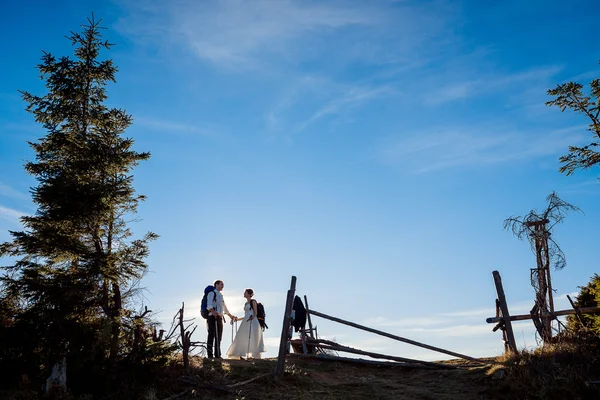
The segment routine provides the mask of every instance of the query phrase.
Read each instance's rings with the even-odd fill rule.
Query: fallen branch
[[[267,374],[262,374],[247,380],[226,386],[228,388],[232,388],[241,386],[259,379],[272,375],[271,373],[265,373]]]
[[[170,340],[173,336],[175,334],[177,327],[178,329],[178,325],[176,322],[179,316],[179,314],[181,310],[178,310],[174,316],[172,321],[171,326],[168,331],[168,333],[165,339],[166,340]]]
[[[203,384],[199,383],[191,378],[189,377],[183,376],[178,379],[178,380],[185,383],[192,385],[196,388],[202,389],[206,389],[219,391],[227,393],[231,393],[233,392],[226,387],[211,385]]]

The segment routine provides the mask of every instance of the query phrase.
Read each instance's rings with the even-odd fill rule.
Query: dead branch
[[[273,374],[269,373],[265,373],[244,381],[233,384],[228,385],[225,387],[230,388],[232,388],[241,386],[259,379],[264,378]]]
[[[178,310],[174,316],[172,321],[171,326],[169,329],[169,332],[166,337],[165,340],[170,340],[173,336],[178,326],[178,325],[176,322],[178,318],[181,311],[182,310]]]
[[[233,393],[231,392],[233,391],[226,387],[213,385],[209,385],[201,383],[200,383],[193,378],[191,377],[183,376],[178,379],[178,380],[185,383],[189,384],[195,387],[195,388],[204,389],[214,390],[223,392],[228,393]]]
[[[165,332],[165,330],[164,329],[160,329],[158,336],[157,333],[156,327],[153,327],[152,338],[154,343],[155,342],[159,342],[163,340],[163,336]]]
[[[141,319],[145,317],[148,314],[152,312],[152,310],[148,310],[148,308],[149,307],[145,306],[145,309],[143,313],[137,316],[134,316],[134,319]]]

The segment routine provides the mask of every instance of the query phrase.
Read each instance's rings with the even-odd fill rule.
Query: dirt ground
[[[207,362],[199,361],[204,377],[198,377],[197,383],[204,382],[192,390],[170,393],[173,398],[183,399],[187,398],[252,399],[405,399],[437,400],[464,399],[504,399],[512,397],[500,391],[497,382],[489,372],[491,365],[483,366],[476,366],[469,362],[457,360],[443,362],[460,368],[453,369],[439,369],[409,368],[397,366],[385,366],[324,360],[292,355],[287,358],[284,378],[277,382],[271,377],[276,365],[276,359],[249,361],[242,360],[238,361]],[[193,376],[185,381],[189,383],[194,382]]]

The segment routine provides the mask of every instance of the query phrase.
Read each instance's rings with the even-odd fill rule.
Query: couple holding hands
[[[207,294],[207,309],[208,313],[207,324],[208,335],[207,340],[207,355],[209,359],[215,358],[222,359],[220,346],[222,337],[224,315],[228,315],[231,319],[231,324],[238,321],[242,321],[234,339],[226,354],[229,359],[241,358],[261,358],[261,353],[266,351],[263,339],[263,332],[258,318],[257,301],[253,299],[254,293],[253,289],[245,289],[243,296],[246,300],[243,308],[244,312],[244,316],[240,318],[231,314],[227,308],[221,292],[225,285],[221,279],[214,282],[215,290]]]

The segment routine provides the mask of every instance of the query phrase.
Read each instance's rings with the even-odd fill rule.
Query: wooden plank
[[[308,304],[307,297],[308,296],[304,295],[304,300],[307,318],[308,323],[309,327],[309,333],[311,338],[315,338],[315,335],[313,335],[313,328],[311,320],[309,308]]]
[[[306,333],[304,328],[302,327],[300,328],[301,332],[302,344],[303,352],[304,354],[308,354],[307,345],[306,341],[307,339]]]
[[[318,347],[321,349],[326,349],[345,352],[354,354],[365,355],[374,358],[386,359],[395,361],[404,362],[420,363],[421,364],[439,368],[453,369],[455,367],[451,365],[432,362],[424,361],[402,357],[394,356],[371,352],[353,348],[348,346],[341,345],[335,342],[330,341],[321,339],[310,342],[318,343]]]
[[[538,302],[536,302],[530,312],[531,318],[536,329],[540,337],[544,337],[544,329],[543,324],[539,317],[538,318],[539,307],[537,303]]]
[[[314,344],[314,342],[311,342],[309,338],[307,336],[307,340],[304,344],[301,339],[293,339],[289,340],[289,344],[290,343],[293,350],[293,353],[289,353],[292,354],[305,354],[303,349],[303,345],[306,344],[307,349],[307,353],[306,354],[316,354],[318,349],[318,345]]]
[[[291,324],[292,309],[296,286],[296,276],[292,276],[290,288],[287,294],[286,305],[284,313],[280,342],[277,365],[275,370],[274,377],[276,380],[282,378],[285,364],[286,348],[288,343],[289,331]]]
[[[382,366],[396,367],[409,368],[422,368],[429,369],[436,368],[430,366],[419,363],[412,363],[389,361],[385,361],[369,360],[365,359],[336,356],[325,354],[311,355],[305,356],[300,354],[296,356],[307,357],[312,357],[321,360],[344,362],[363,364],[377,365]]]
[[[587,307],[583,308],[579,308],[579,311],[583,314],[600,313],[600,307]],[[531,319],[531,315],[528,314],[524,315],[518,315],[510,316],[510,321],[516,321],[527,320]],[[567,310],[556,311],[553,316],[559,316],[572,315],[577,313],[577,310]],[[505,318],[499,317],[490,317],[486,319],[486,323],[496,323]]]
[[[469,360],[474,362],[481,363],[481,361],[473,357],[432,346],[409,339],[378,330],[364,326],[325,314],[311,309],[311,313],[322,318],[326,319],[373,333],[406,343],[442,353]]]
[[[498,296],[498,299],[502,316],[504,323],[507,341],[508,341],[509,350],[516,352],[516,344],[513,331],[507,304],[505,297],[504,291],[502,285],[501,277],[498,271],[493,271],[493,276]]]
[[[426,362],[418,360],[407,359],[407,358],[368,352],[357,349],[349,348],[345,346],[341,346],[323,345],[323,344],[318,347],[324,350],[329,350],[349,353],[368,356],[373,358],[391,360],[398,362],[411,362],[432,367],[447,369],[452,369],[456,367],[444,364],[439,364]]]

